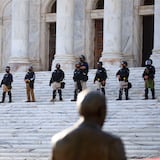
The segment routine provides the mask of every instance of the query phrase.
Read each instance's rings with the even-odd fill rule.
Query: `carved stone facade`
[[[159,0],[78,0],[15,0],[0,0],[0,71],[3,71],[6,65],[10,65],[14,71],[24,71],[28,65],[33,65],[36,71],[49,70],[54,68],[56,63],[61,63],[63,70],[72,69],[80,54],[84,54],[89,64],[90,68],[95,68],[97,60],[102,60],[106,68],[115,67],[119,67],[120,60],[127,60],[130,67],[139,67],[144,65],[145,60],[151,57],[156,67],[160,66],[158,63],[160,58],[160,45],[159,41],[160,33],[160,4]]]

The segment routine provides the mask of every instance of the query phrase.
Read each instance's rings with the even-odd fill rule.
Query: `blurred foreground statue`
[[[124,148],[122,141],[117,137],[105,132],[101,129],[105,119],[106,113],[106,101],[105,96],[96,91],[93,91],[85,90],[78,94],[77,106],[79,110],[80,115],[80,119],[79,122],[72,127],[59,133],[52,137],[52,160],[126,160]]]

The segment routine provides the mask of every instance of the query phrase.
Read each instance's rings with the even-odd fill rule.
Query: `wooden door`
[[[50,26],[50,30],[49,45],[49,69],[47,70],[51,70],[52,64],[52,62],[54,58],[56,50],[56,23],[51,23]]]
[[[103,19],[98,19],[96,20],[95,21],[95,31],[94,46],[94,68],[97,68],[97,63],[99,60],[101,56],[103,49]]]

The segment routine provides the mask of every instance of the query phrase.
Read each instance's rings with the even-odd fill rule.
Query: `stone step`
[[[0,104],[0,160],[49,160],[51,148],[51,137],[56,133],[74,124],[79,118],[76,107],[76,103],[69,100],[73,97],[73,89],[74,91],[72,76],[73,71],[67,71],[65,80],[66,84],[66,87],[63,91],[64,101],[49,102],[53,90],[48,85],[51,73],[52,72],[36,72],[35,93],[37,102],[33,103],[25,103],[24,101],[26,97],[25,92],[25,85],[23,80],[25,73],[14,73],[14,79],[12,94],[13,92],[13,103],[7,103],[8,97],[6,99],[6,103]],[[134,160],[144,158],[160,156],[160,150],[159,146],[160,138],[160,123],[159,119],[160,111],[160,104],[159,99],[153,100],[143,100],[144,88],[143,80],[141,76],[144,68],[130,68],[131,74],[130,79],[134,87],[130,91],[130,100],[115,101],[118,94],[118,82],[115,76],[116,70],[109,70],[108,73],[109,79],[107,80],[106,93],[108,100],[108,115],[103,127],[103,129],[121,137],[125,145],[128,160]],[[96,70],[90,70],[89,75],[89,80],[86,84],[91,88],[95,88],[93,82],[93,78]],[[160,95],[160,79],[157,75],[155,79],[156,83],[156,92],[157,96]],[[157,70],[156,74],[160,73],[160,70]],[[4,75],[3,74],[0,74],[0,78]]]
[[[40,156],[47,160],[49,158],[50,150],[50,140],[52,135],[61,130],[70,126],[77,121],[78,117],[77,110],[76,112],[75,102],[66,101],[62,102],[56,102],[53,104],[49,102],[44,102],[28,103],[30,104],[23,103],[3,104],[0,109],[0,138],[0,148],[0,152],[4,160],[11,156],[12,152],[12,157],[25,159],[31,158],[31,160],[38,159],[39,154]],[[159,145],[160,135],[158,134],[160,130],[158,117],[160,112],[159,103],[158,101],[154,100],[145,101],[141,100],[137,100],[134,104],[132,100],[130,101],[108,101],[108,117],[103,128],[105,130],[113,133],[120,136],[123,139],[128,157],[132,159],[137,157],[140,158],[147,157],[153,155],[157,155],[157,150],[159,149]],[[8,147],[10,146],[14,148]]]

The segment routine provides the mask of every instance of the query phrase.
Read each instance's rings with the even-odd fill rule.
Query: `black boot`
[[[13,102],[12,101],[12,96],[11,91],[8,92],[9,98],[9,103]]]
[[[62,90],[60,89],[58,90],[59,96],[59,100],[62,101],[63,100],[62,97]]]
[[[122,89],[120,89],[119,92],[119,98],[115,100],[122,100]]]
[[[155,99],[155,89],[153,89],[155,88],[151,89],[152,97],[152,99]]]
[[[126,100],[128,100],[128,88],[126,88],[125,91]]]
[[[103,88],[101,88],[102,93],[105,95],[105,89]]]
[[[148,88],[146,88],[145,91],[145,99],[148,99]]]
[[[74,98],[70,100],[72,101],[76,101],[77,99],[77,89],[75,89],[74,92]]]
[[[2,95],[2,101],[0,103],[4,103],[6,94],[6,92],[3,92]]]
[[[54,102],[56,95],[56,90],[53,90],[53,92],[52,99],[49,101]]]

